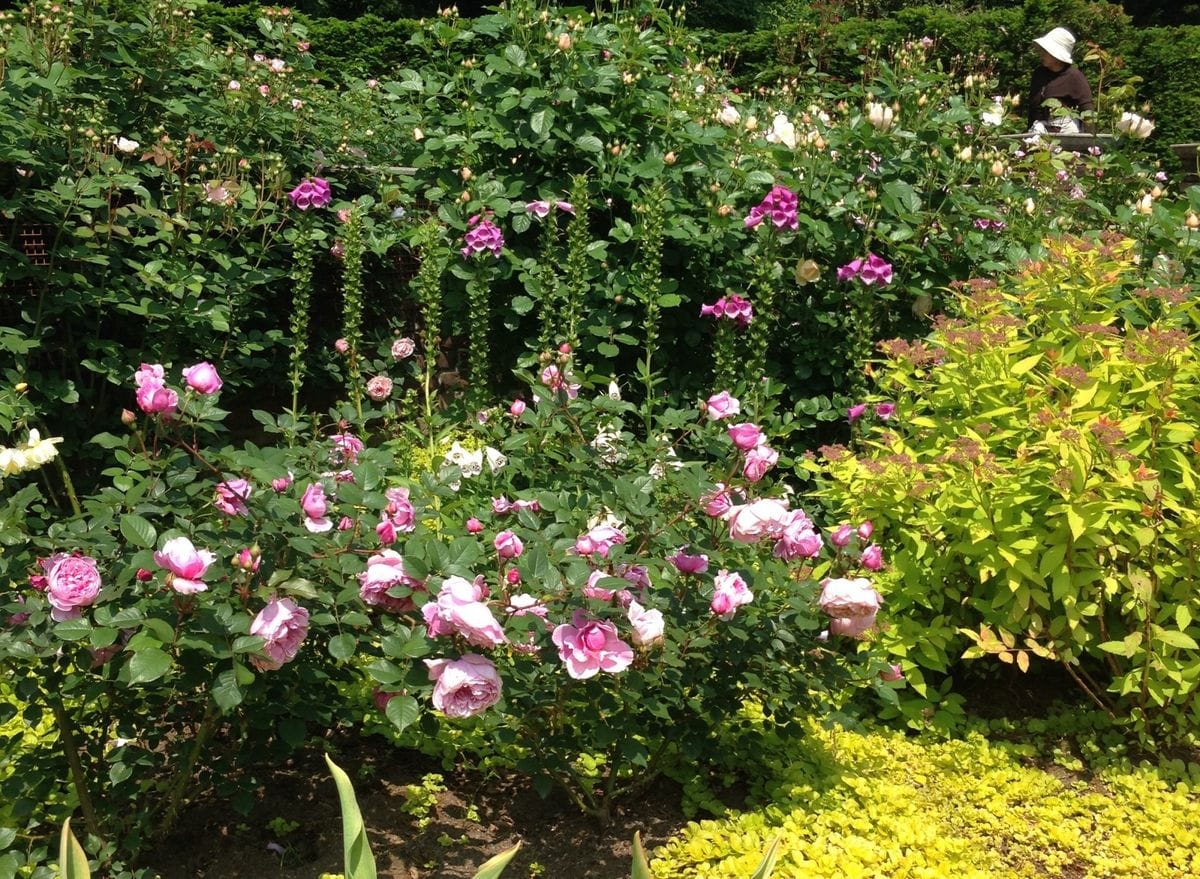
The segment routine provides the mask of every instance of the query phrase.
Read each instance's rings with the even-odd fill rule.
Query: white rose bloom
[[[738,124],[741,119],[739,111],[731,105],[725,103],[717,114],[717,119],[722,125],[731,126]]]
[[[891,107],[881,103],[873,102],[869,102],[867,106],[867,117],[870,124],[880,131],[885,131],[891,127],[895,120],[895,114]]]
[[[122,137],[115,137],[112,142],[117,151],[128,154],[133,153],[140,148],[140,142]]]
[[[764,136],[769,143],[780,143],[792,149],[797,146],[797,137],[795,127],[785,114],[780,113],[775,116],[771,130]]]

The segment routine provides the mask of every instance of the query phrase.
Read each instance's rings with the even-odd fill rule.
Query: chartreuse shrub
[[[749,875],[764,844],[780,834],[780,856],[774,874],[781,879],[824,879],[833,875],[850,879],[1035,879],[1046,876],[1076,876],[1091,879],[1151,879],[1200,875],[1200,765],[1182,773],[1117,762],[1089,774],[1053,774],[1031,765],[1032,746],[990,742],[977,732],[963,740],[935,741],[892,731],[850,731],[811,723],[812,734],[803,744],[773,753],[777,768],[768,787],[769,805],[751,812],[690,824],[679,836],[656,851],[651,873],[660,878],[739,879]]]
[[[915,691],[932,698],[925,673],[945,674],[958,658],[992,656],[1026,671],[1037,658],[1061,664],[1093,702],[1129,722],[1138,732],[1193,737],[1200,711],[1195,692],[1200,684],[1200,593],[1196,592],[1198,422],[1200,418],[1200,369],[1193,344],[1197,316],[1191,288],[1140,284],[1129,239],[1107,236],[1089,240],[1066,238],[1046,241],[1047,257],[999,283],[975,280],[958,288],[948,314],[937,318],[927,339],[881,343],[882,360],[874,366],[877,390],[896,410],[860,420],[852,448],[826,448],[820,464],[826,501],[853,516],[870,517],[894,548],[885,592],[896,619],[881,640],[905,663]]]

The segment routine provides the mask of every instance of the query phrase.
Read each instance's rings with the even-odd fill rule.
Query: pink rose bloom
[[[39,561],[45,576],[47,600],[51,606],[51,618],[58,622],[76,618],[82,614],[80,608],[92,605],[99,594],[102,584],[96,560],[88,556],[60,553]]]
[[[181,536],[166,541],[161,550],[155,552],[153,556],[156,565],[170,572],[167,583],[177,593],[187,595],[195,594],[207,590],[207,585],[202,579],[207,569],[216,559],[215,554],[207,550],[197,550],[189,539]]]
[[[415,343],[411,338],[405,337],[400,337],[393,341],[390,351],[395,360],[400,360],[405,359],[413,355],[415,351]]]
[[[850,637],[858,637],[871,629],[875,622],[875,614],[869,616],[836,618],[830,619],[829,633]]]
[[[835,547],[844,548],[848,546],[853,538],[855,531],[847,524],[842,524],[833,532],[830,538]]]
[[[407,612],[416,610],[411,595],[395,596],[388,594],[393,587],[403,586],[408,587],[410,591],[424,591],[424,584],[406,574],[400,554],[392,550],[384,550],[368,558],[367,569],[358,575],[360,597],[366,605],[396,612]]]
[[[579,680],[588,679],[602,671],[611,674],[619,673],[629,667],[634,658],[633,649],[619,638],[615,625],[610,622],[588,618],[584,612],[576,610],[571,624],[562,624],[556,627],[552,634],[552,641],[559,649],[559,657],[565,663],[569,677]]]
[[[470,534],[475,534],[479,533],[484,530],[484,526],[482,522],[473,516],[472,518],[468,519],[466,523],[466,528]]]
[[[597,582],[611,575],[607,572],[602,570],[595,570],[590,573],[587,581],[582,590],[583,594],[589,598],[602,601],[612,601],[616,595],[616,590],[599,587]]]
[[[364,450],[364,445],[360,439],[347,431],[332,435],[330,439],[332,445],[331,460],[336,464],[345,464],[352,465],[356,464],[360,453]]]
[[[863,415],[867,408],[867,403],[862,403],[860,404],[852,405],[848,410],[848,420],[851,424]]]
[[[821,536],[816,530],[813,523],[803,511],[797,510],[792,512],[782,531],[777,538],[773,553],[777,557],[789,561],[799,558],[814,558],[820,553],[823,543]]]
[[[547,609],[538,598],[532,595],[522,593],[513,595],[509,599],[509,604],[507,608],[507,613],[512,616],[533,615],[543,619],[547,616]]]
[[[311,483],[306,489],[301,501],[301,506],[305,516],[304,524],[307,530],[314,533],[322,533],[332,529],[333,523],[327,516],[328,508],[323,485],[319,483]]]
[[[596,554],[605,559],[613,546],[625,543],[627,538],[623,532],[613,526],[606,524],[602,524],[593,528],[586,533],[577,538],[574,549],[578,555],[589,555]]]
[[[902,666],[898,664],[891,664],[888,669],[880,671],[879,675],[880,679],[886,682],[893,682],[901,680],[904,678]]]
[[[722,391],[709,397],[706,403],[706,414],[709,421],[717,421],[740,413],[740,402],[727,391]]]
[[[354,529],[354,520],[348,516],[342,516],[338,523],[337,528],[340,531],[346,531]]]
[[[637,601],[633,599],[629,604],[627,612],[628,618],[633,630],[633,635],[632,639],[635,645],[647,647],[662,641],[664,634],[664,619],[660,610],[648,610],[641,606]]]
[[[744,579],[737,573],[721,569],[714,579],[714,594],[709,606],[713,613],[723,620],[729,620],[734,616],[738,607],[751,603],[753,599],[753,594]]]
[[[388,376],[382,375],[377,375],[368,380],[365,389],[367,394],[373,401],[380,402],[387,399],[391,395],[393,388],[393,382]]]
[[[763,443],[765,438],[760,428],[753,423],[743,422],[730,427],[727,432],[734,444],[739,450],[748,451]]]
[[[733,508],[732,496],[723,483],[718,483],[715,489],[701,496],[700,501],[704,506],[705,512],[708,516],[715,518],[724,518]]]
[[[504,632],[489,608],[482,600],[486,594],[480,585],[456,576],[445,578],[436,600],[423,606],[422,611],[431,638],[450,634],[462,636],[472,645],[482,647],[494,647],[507,642]]]
[[[382,545],[389,546],[395,542],[397,538],[397,534],[395,526],[389,518],[385,516],[378,524],[375,529]]]
[[[334,344],[335,352],[342,354],[348,353],[350,348],[348,340],[344,338],[338,338]]]
[[[285,476],[276,478],[271,481],[272,489],[277,493],[283,493],[288,489],[294,480],[294,478],[290,472]]]
[[[863,550],[861,557],[861,562],[864,568],[871,571],[877,571],[881,569],[883,565],[882,548],[876,544],[871,544]]]
[[[833,618],[857,618],[874,617],[883,602],[880,595],[871,585],[871,581],[866,578],[849,579],[838,578],[823,580],[819,603],[821,611]]]
[[[743,477],[753,483],[760,481],[776,464],[779,456],[777,452],[765,444],[756,446],[747,452],[743,467]]]
[[[493,544],[497,552],[500,559],[514,559],[519,557],[523,552],[524,547],[522,542],[512,531],[506,530],[499,533],[495,538]]]
[[[732,507],[728,517],[730,538],[738,542],[753,543],[765,537],[779,537],[790,518],[787,502],[774,499],[759,499],[748,504]]]
[[[643,590],[651,588],[651,582],[647,567],[642,565],[622,564],[617,567],[615,572],[615,576],[626,580],[635,586]]]
[[[169,414],[175,410],[178,404],[178,394],[165,386],[163,366],[156,364],[143,364],[135,373],[136,391],[135,395],[139,408],[148,414]]]
[[[873,524],[870,520],[866,520],[859,525],[856,532],[860,540],[865,541],[870,540],[873,533]]]
[[[234,479],[219,483],[215,489],[213,504],[220,512],[228,516],[240,516],[249,513],[245,501],[251,496],[252,488],[249,482],[243,479]]]
[[[518,418],[523,414],[526,409],[526,403],[522,400],[513,400],[509,408],[510,413],[514,418]]]
[[[495,515],[504,515],[512,510],[512,503],[508,500],[506,496],[502,495],[500,497],[492,499],[492,510]]]
[[[410,499],[409,490],[404,487],[395,487],[385,490],[385,496],[388,502],[385,512],[398,531],[405,532],[412,532],[415,528],[415,509]]]
[[[466,654],[461,659],[452,661],[447,659],[425,660],[431,680],[436,681],[431,700],[436,708],[448,717],[464,718],[478,715],[499,701],[502,687],[501,680],[493,663],[484,657],[474,654]]]
[[[223,382],[214,366],[206,360],[182,370],[183,378],[188,386],[199,393],[207,395],[215,393],[221,390]]]
[[[272,598],[264,609],[260,611],[251,624],[249,633],[263,638],[262,655],[252,657],[251,662],[260,670],[276,670],[294,659],[308,632],[309,624],[309,612],[304,608],[299,606],[290,598]]]
[[[680,573],[687,575],[695,575],[706,572],[708,568],[708,556],[704,554],[692,555],[684,553],[682,549],[677,551],[666,559],[671,562]]]

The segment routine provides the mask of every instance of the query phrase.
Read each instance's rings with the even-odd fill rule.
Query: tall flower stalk
[[[311,217],[306,214],[301,217],[295,234],[291,277],[292,281],[292,305],[289,326],[292,341],[290,351],[291,416],[294,430],[299,416],[299,399],[306,371],[306,356],[308,349],[309,314],[313,281],[313,267],[316,236]]]
[[[559,230],[556,215],[552,210],[543,222],[540,243],[539,263],[537,270],[541,324],[538,351],[547,351],[554,347],[556,322],[561,316],[560,288],[558,274],[555,269],[557,263]]]
[[[761,224],[767,224],[766,238],[760,243],[753,264],[753,297],[756,311],[763,317],[773,315],[777,288],[782,272],[776,260],[781,234],[798,229],[798,196],[784,186],[775,186],[761,202],[751,210],[744,222],[747,229],[755,229]],[[771,336],[772,321],[761,319],[750,325],[748,337],[751,360],[760,376],[766,374]]]
[[[643,306],[644,359],[640,365],[645,395],[643,410],[648,436],[653,422],[654,386],[653,357],[659,335],[661,298],[663,284],[662,265],[663,237],[667,191],[661,180],[655,182],[646,192],[641,203],[636,209],[640,213],[639,236],[639,252],[633,275],[634,294]]]
[[[576,175],[572,180],[570,199],[575,211],[567,227],[566,289],[562,304],[561,328],[566,340],[578,357],[579,347],[579,324],[588,286],[588,247],[591,242],[588,220],[590,205],[589,185],[586,175]]]
[[[504,246],[504,236],[487,215],[478,215],[471,218],[461,251],[463,258],[475,263],[473,276],[467,283],[469,334],[468,342],[470,383],[467,395],[468,403],[472,409],[478,409],[487,403],[490,372],[491,320],[490,290],[493,271],[485,254],[490,253],[494,259],[499,259]]]
[[[434,400],[436,392],[435,376],[441,340],[442,290],[442,276],[446,265],[448,253],[442,242],[441,229],[437,222],[431,220],[421,227],[417,234],[416,242],[420,258],[420,265],[414,283],[422,314],[421,341],[424,354],[422,384],[425,420],[425,428],[428,434],[432,454],[433,435],[432,430]]]
[[[361,364],[359,354],[362,340],[363,290],[363,258],[365,246],[363,234],[362,207],[356,202],[347,215],[342,234],[343,255],[343,321],[342,336],[347,342],[347,387],[360,424],[362,423],[362,397]]]

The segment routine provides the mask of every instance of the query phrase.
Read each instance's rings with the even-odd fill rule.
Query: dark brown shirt
[[[1093,100],[1090,86],[1085,76],[1075,66],[1068,66],[1059,71],[1052,71],[1044,66],[1039,66],[1032,75],[1029,98],[1027,104],[1028,120],[1031,126],[1035,121],[1050,121],[1052,114],[1051,108],[1043,106],[1046,100],[1057,99],[1063,107],[1084,111],[1093,110]]]

